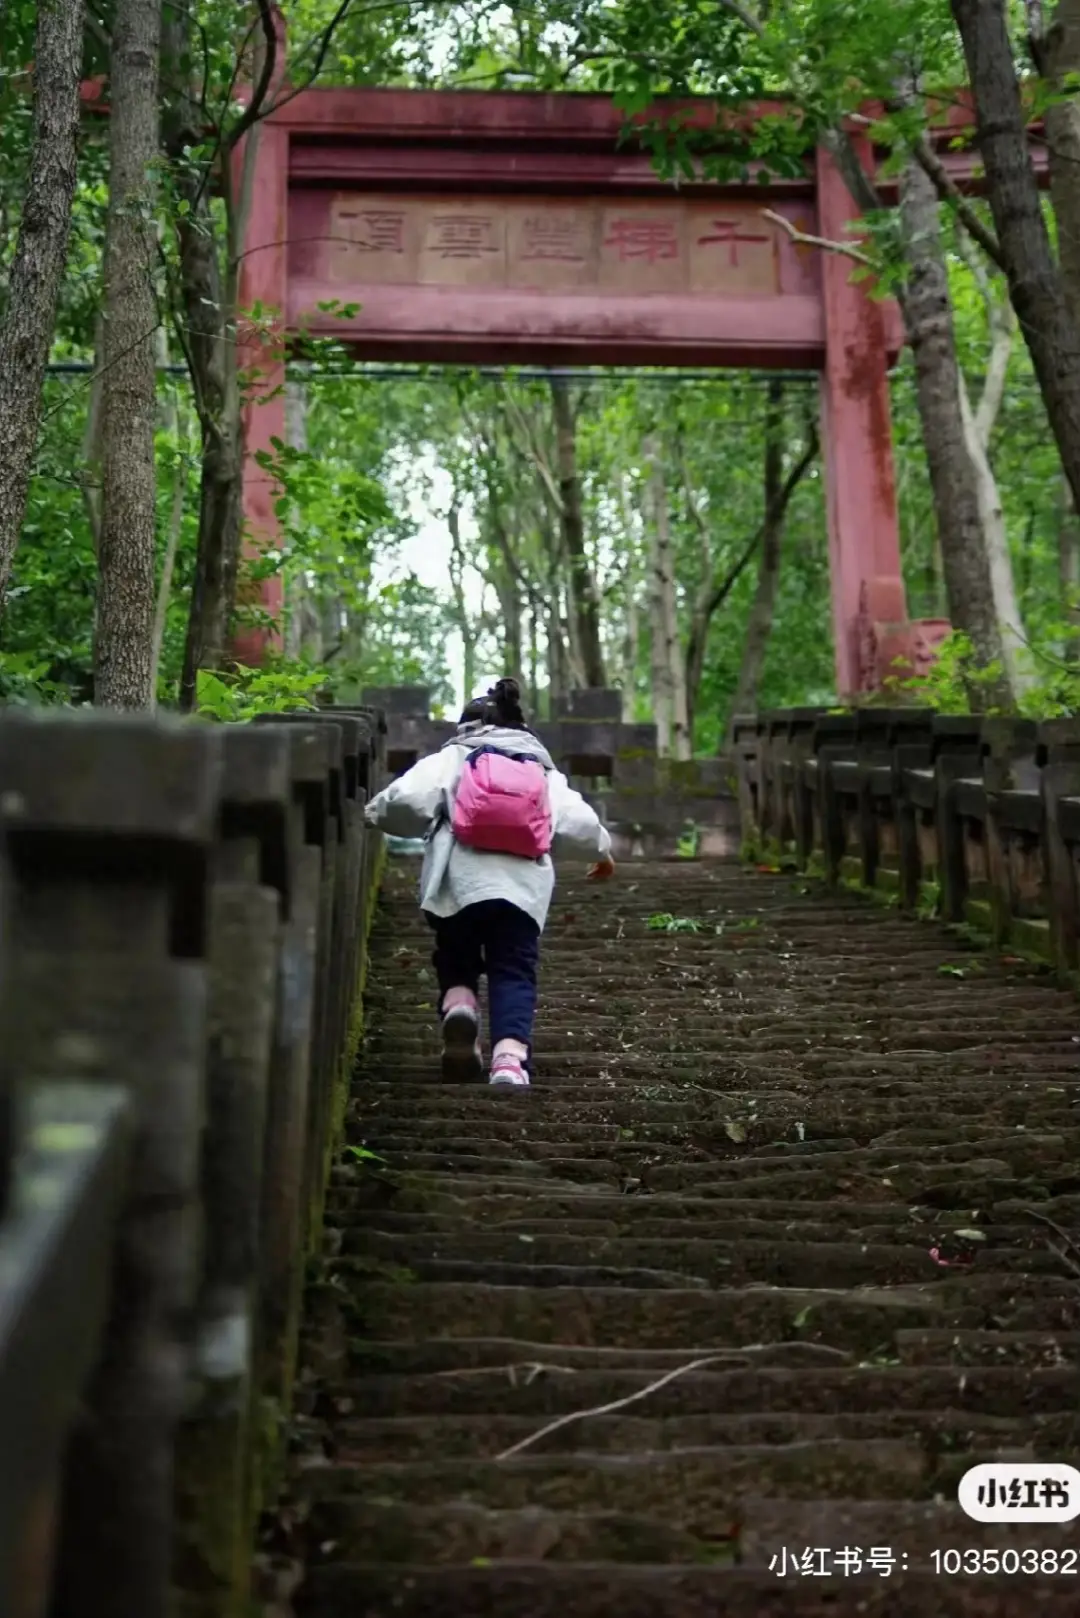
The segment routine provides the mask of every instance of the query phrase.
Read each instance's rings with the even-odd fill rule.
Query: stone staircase
[[[1067,1231],[1080,1225],[1080,1021],[1075,1000],[1035,966],[978,951],[940,929],[797,879],[704,862],[625,863],[611,886],[594,889],[565,867],[546,935],[534,1089],[523,1095],[439,1083],[430,936],[415,910],[415,863],[391,862],[373,935],[365,1049],[352,1104],[348,1150],[329,1193],[326,1274],[310,1291],[293,1489],[272,1545],[304,1569],[290,1609],[303,1618],[430,1618],[449,1614],[531,1618],[750,1618],[843,1613],[913,1618],[1075,1614],[1080,1578],[1075,1524],[979,1525],[958,1510],[956,1482],[977,1459],[1060,1459],[1080,1456],[1080,1259]],[[988,1546],[1030,1553],[1016,1576],[976,1576],[935,1564],[934,1553]]]

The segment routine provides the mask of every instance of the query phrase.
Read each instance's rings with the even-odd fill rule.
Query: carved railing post
[[[794,844],[796,859],[803,864],[810,857],[812,839],[812,815],[805,787],[805,763],[812,754],[815,728],[822,714],[821,709],[801,708],[789,711],[784,755],[779,763],[780,835],[783,846]]]
[[[826,878],[833,885],[839,883],[847,836],[841,791],[844,786],[853,787],[856,777],[855,751],[856,717],[851,713],[822,715],[814,726],[813,757],[806,765],[807,778],[815,784],[815,815]]]
[[[735,763],[736,785],[743,848],[757,850],[760,840],[759,789],[759,758],[760,740],[757,716],[742,715],[735,718],[732,724],[732,751]]]
[[[859,711],[857,721],[858,781],[858,841],[863,883],[875,888],[883,871],[900,886],[900,851],[902,836],[897,789],[897,765],[901,756],[906,763],[923,762],[929,758],[931,715],[927,710],[870,708]]]
[[[174,1566],[181,1611],[187,1618],[226,1618],[240,1613],[247,1594],[254,1524],[259,1416],[255,1350],[258,1331],[258,1286],[270,1067],[280,968],[281,931],[289,891],[288,818],[290,784],[288,736],[282,732],[243,726],[224,730],[224,772],[218,844],[214,853],[210,911],[210,1032],[207,1069],[207,1125],[203,1155],[204,1261],[187,1420],[181,1430],[177,1466],[178,1531]]]
[[[978,801],[961,802],[961,790],[967,786],[969,799],[978,800],[982,794],[981,761],[981,722],[973,716],[939,716],[933,723],[934,812],[937,837],[937,874],[941,898],[941,915],[949,922],[964,921],[969,884],[969,875],[963,828],[964,813],[979,809]]]
[[[998,945],[1008,941],[1024,909],[1038,911],[1044,902],[1042,848],[1044,807],[1039,788],[1040,767],[1037,758],[1037,728],[1034,722],[1014,719],[988,719],[983,722],[982,776],[985,795],[985,850],[991,934]]]
[[[288,825],[288,902],[282,931],[265,1142],[260,1269],[260,1329],[258,1382],[264,1405],[263,1426],[278,1429],[291,1400],[306,1253],[312,1093],[316,1081],[318,969],[326,838],[327,744],[315,725],[280,727],[288,745],[289,800]]]
[[[1080,851],[1080,722],[1070,719],[1045,722],[1039,725],[1040,789],[1042,799],[1044,839],[1043,852],[1051,947],[1055,961],[1065,972],[1074,973],[1080,965],[1080,869],[1077,862]]]
[[[311,1073],[308,1094],[303,1202],[303,1244],[309,1252],[316,1235],[315,1210],[323,1167],[323,1152],[330,1112],[330,1094],[337,1063],[337,979],[334,971],[335,913],[342,884],[339,868],[343,816],[342,775],[343,756],[341,728],[315,714],[267,716],[267,722],[287,723],[288,730],[299,739],[293,759],[293,779],[301,800],[304,842],[319,849],[319,873],[314,1004],[312,1016]]]

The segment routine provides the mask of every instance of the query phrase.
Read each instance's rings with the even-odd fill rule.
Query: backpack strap
[[[512,753],[505,749],[486,743],[477,747],[469,752],[465,761],[466,765],[473,765],[478,758],[485,754],[506,758],[514,762],[529,763],[534,763],[543,769],[545,774],[551,773],[551,768],[544,761],[535,755],[523,753]]]

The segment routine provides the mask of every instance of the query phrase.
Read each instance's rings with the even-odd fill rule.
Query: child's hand
[[[588,869],[587,880],[592,881],[604,881],[610,879],[615,871],[615,862],[609,853]]]

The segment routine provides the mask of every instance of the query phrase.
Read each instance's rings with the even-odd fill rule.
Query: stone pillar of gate
[[[915,626],[909,622],[901,566],[888,378],[889,306],[871,298],[863,285],[852,281],[853,262],[841,252],[822,252],[822,271],[826,348],[821,394],[837,693],[845,700],[880,688],[891,673],[924,668],[948,626],[927,621]],[[818,229],[825,240],[853,243],[851,224],[860,214],[832,156],[822,148],[817,155]],[[864,140],[855,142],[861,159],[869,166],[869,146]]]
[[[243,412],[244,446],[243,481],[243,557],[249,560],[277,547],[281,539],[281,524],[275,511],[279,491],[271,473],[258,463],[260,454],[275,455],[275,445],[286,442],[285,389],[289,136],[287,128],[269,118],[259,126],[239,279],[238,365],[247,379]],[[233,640],[233,654],[240,663],[259,665],[268,650],[281,648],[284,610],[284,586],[281,572],[245,586],[242,567],[237,607],[257,609],[264,623],[241,628]],[[243,147],[233,168],[236,196],[242,196]],[[279,42],[279,61],[284,61],[284,25],[275,8]]]

